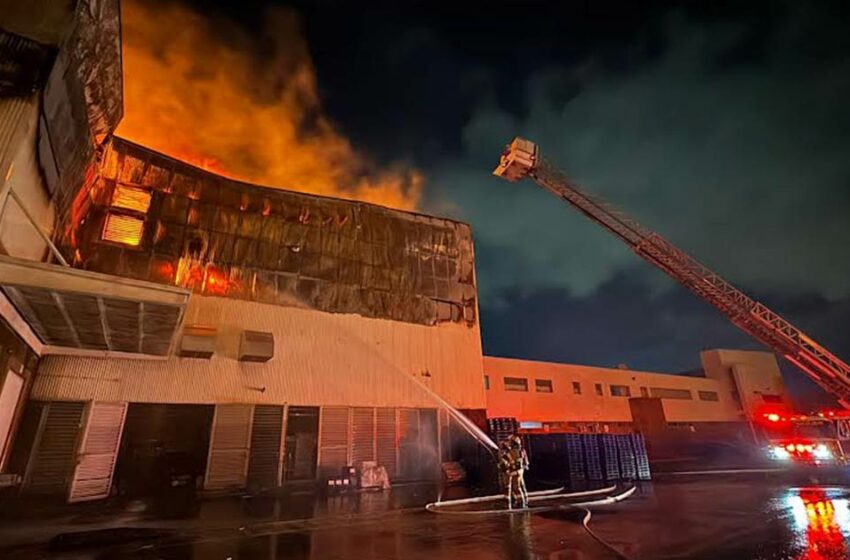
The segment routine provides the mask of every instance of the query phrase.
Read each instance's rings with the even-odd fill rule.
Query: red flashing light
[[[777,422],[781,419],[779,415],[774,413],[769,413],[771,414],[766,414],[765,416],[769,421],[773,422]]]

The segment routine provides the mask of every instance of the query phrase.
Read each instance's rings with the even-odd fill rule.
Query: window
[[[581,395],[582,391],[580,382],[572,382],[573,393],[577,395]]]
[[[107,241],[133,246],[138,246],[141,241],[142,233],[144,224],[143,220],[125,215],[109,213],[107,217],[105,224],[102,238]]]
[[[144,214],[147,213],[151,202],[151,191],[119,185],[114,190],[111,203],[111,207],[130,210]]]
[[[553,389],[552,380],[538,379],[534,381],[535,383],[536,392],[552,393]]]
[[[719,401],[719,396],[717,392],[713,391],[698,391],[699,399],[703,401]]]
[[[506,391],[515,391],[528,392],[528,380],[524,378],[520,378],[504,377],[504,386]]]
[[[595,389],[596,395],[601,396],[603,395],[603,389],[602,384],[595,384]]]
[[[692,400],[692,395],[690,390],[653,387],[650,390],[652,397],[667,399]]]
[[[610,385],[610,392],[611,396],[622,397],[630,397],[630,389],[628,386],[618,385]]]
[[[649,397],[649,391],[647,387],[640,387],[641,396],[644,397]]]
[[[488,375],[485,375],[484,378],[484,386],[485,390],[489,390],[490,388],[490,380]]]

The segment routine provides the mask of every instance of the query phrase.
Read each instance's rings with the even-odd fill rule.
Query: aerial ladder
[[[850,366],[779,315],[751,298],[657,233],[644,227],[617,209],[582,190],[563,173],[540,156],[538,145],[518,136],[506,147],[493,174],[512,182],[528,177],[545,190],[560,198],[622,240],[636,253],[722,312],[732,323],[782,356],[800,369],[822,388],[837,398],[842,407],[850,408]]]

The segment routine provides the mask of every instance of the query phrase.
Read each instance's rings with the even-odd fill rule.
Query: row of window
[[[641,396],[666,399],[693,400],[692,392],[687,389],[678,389],[655,387],[641,387]],[[505,391],[529,392],[529,379],[515,377],[503,377]],[[631,390],[629,386],[611,384],[609,388],[610,396],[619,397],[631,397]],[[554,392],[552,380],[546,379],[534,379],[535,392],[550,393]],[[716,402],[720,400],[716,391],[700,391],[698,393],[699,400]],[[582,386],[580,382],[572,381],[572,388],[573,394],[582,395]],[[596,396],[604,396],[603,384],[595,383],[594,388]],[[484,380],[485,389],[490,390],[490,377],[485,375]]]

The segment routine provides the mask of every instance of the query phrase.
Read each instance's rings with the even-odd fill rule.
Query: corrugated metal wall
[[[351,464],[358,465],[364,461],[375,461],[375,408],[367,408],[359,407],[351,409]]]
[[[262,490],[272,488],[279,485],[280,479],[284,410],[283,406],[258,405],[254,407],[247,484],[250,489]]]
[[[253,413],[253,405],[217,405],[214,416],[207,469],[204,485],[206,491],[224,491],[245,488],[247,471]]]
[[[452,323],[426,326],[218,298],[192,296],[185,322],[218,326],[217,354],[210,360],[172,358],[167,361],[124,360],[53,356],[46,357],[33,386],[33,397],[45,400],[101,400],[114,402],[304,404],[326,406],[433,407],[434,403],[424,391],[406,378],[415,374],[434,391],[458,408],[485,408],[480,335],[478,328]],[[249,364],[236,361],[240,333],[243,329],[274,332],[276,342],[275,357],[265,364]]]
[[[341,475],[342,467],[350,464],[349,457],[350,431],[350,416],[348,407],[323,407],[320,412],[320,425],[318,471],[320,477]]]
[[[378,464],[384,466],[390,476],[395,476],[397,469],[397,433],[396,410],[392,408],[376,408],[376,460]]]
[[[127,403],[100,403],[96,402],[89,405],[86,415],[84,433],[76,463],[69,494],[69,502],[75,502],[106,498],[110,494],[114,470],[126,415]]]
[[[36,435],[34,448],[30,457],[22,489],[24,493],[35,494],[64,494],[67,490],[75,459],[79,432],[85,404],[81,402],[51,402],[44,405],[41,412],[40,424]]]

